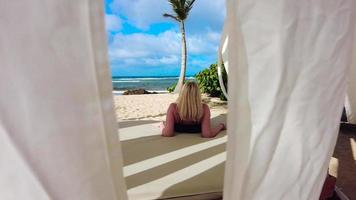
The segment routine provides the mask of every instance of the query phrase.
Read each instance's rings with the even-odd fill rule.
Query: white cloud
[[[154,57],[160,57],[164,56],[175,55],[180,52],[180,37],[179,33],[172,31],[166,31],[158,35],[154,35],[141,33],[137,33],[128,35],[118,34],[114,36],[113,41],[110,45],[110,55],[115,59],[135,58]]]
[[[208,31],[214,31],[221,32],[225,16],[225,0],[196,0],[193,8],[190,12],[189,16],[186,23],[186,28],[188,32],[199,33],[204,33]]]
[[[122,26],[122,22],[120,18],[115,15],[111,14],[106,14],[105,17],[106,30],[109,31],[117,31],[121,30]]]
[[[127,18],[129,23],[140,29],[144,30],[148,29],[150,25],[157,23],[167,22],[171,22],[172,20],[163,17],[162,14],[165,13],[172,13],[172,9],[167,0],[114,0],[110,6],[112,10],[116,13],[124,14]],[[187,20],[187,32],[203,32],[207,29],[211,29],[215,31],[220,31],[225,15],[225,0],[196,0],[194,6]]]
[[[166,12],[172,13],[171,8],[167,0],[113,0],[110,6],[111,11],[116,15],[125,16],[125,24],[128,23],[142,31],[141,33],[110,35],[109,51],[111,62],[118,66],[175,66],[179,68],[181,55],[181,36],[178,30],[178,24],[169,19],[163,17],[162,14]],[[186,22],[188,54],[188,67],[206,66],[211,62],[215,62],[223,22],[225,15],[225,0],[197,0]],[[164,22],[175,23],[174,29],[167,30],[158,34],[149,34],[144,32],[150,31],[150,26]]]
[[[144,58],[143,60],[145,63],[146,64],[150,66],[168,65],[170,65],[179,63],[179,61],[178,56],[174,55],[169,55],[171,56],[166,56],[159,58],[156,59],[152,58]]]
[[[178,61],[178,57],[174,55],[171,56],[167,57],[165,57],[161,58],[160,61],[161,63],[166,64],[170,64],[177,63]]]
[[[139,28],[144,30],[148,28],[151,24],[165,21],[162,14],[170,9],[169,5],[167,0],[154,0],[156,1],[148,0],[114,0],[110,6],[112,10],[116,13],[122,13],[128,18],[128,22]]]
[[[110,57],[114,59],[126,59],[135,58],[144,57],[149,55],[149,52],[145,51],[135,50],[136,51],[131,51],[127,49],[124,49],[124,47],[120,48],[121,47],[111,47],[109,53]]]
[[[215,42],[219,42],[221,37],[221,34],[217,32],[209,31],[211,32],[207,32],[206,35],[208,39]]]
[[[119,62],[129,66],[135,66],[140,65],[149,66],[172,65],[177,65],[179,62],[178,56],[180,52],[180,34],[176,32],[172,31],[167,31],[158,35],[154,35],[141,33],[137,33],[128,35],[119,34],[115,35],[112,42],[109,46],[109,53],[111,60],[115,62]]]
[[[112,61],[120,61],[130,65],[141,64],[154,66],[158,65],[179,64],[180,60],[179,61],[181,50],[181,33],[171,30],[169,30],[157,35],[138,33],[127,35],[119,34],[115,35],[112,42],[109,47],[109,53]],[[213,32],[208,32],[204,35],[196,34],[187,36],[188,58],[191,56],[198,56],[202,55],[211,56],[216,54],[219,38],[215,36],[220,34]],[[137,62],[133,62],[132,59],[136,59]],[[129,63],[128,63],[124,60],[129,60]]]
[[[194,35],[188,38],[187,39],[188,51],[193,54],[208,54],[217,51],[217,47],[218,43],[216,41],[210,40],[211,39],[206,36],[208,35]]]

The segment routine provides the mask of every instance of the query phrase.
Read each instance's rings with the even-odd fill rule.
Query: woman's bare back
[[[224,124],[220,123],[217,127],[211,128],[210,115],[210,110],[207,104],[202,104],[203,108],[203,113],[201,119],[197,122],[193,120],[182,120],[180,116],[179,115],[178,108],[176,103],[171,103],[168,108],[166,117],[166,121],[167,122],[162,125],[162,136],[170,137],[174,136],[175,131],[176,132],[189,132],[193,133],[194,132],[196,133],[201,132],[201,136],[204,137],[208,138],[215,137],[219,132],[225,128]]]

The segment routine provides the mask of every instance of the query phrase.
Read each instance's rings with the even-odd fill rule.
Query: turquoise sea
[[[178,81],[178,77],[164,77],[160,76],[158,77],[112,77],[112,79],[113,89],[118,92],[122,92],[126,90],[133,89],[144,89],[150,91],[162,92],[166,92],[167,87],[171,86]],[[191,77],[186,77],[187,80],[194,80],[194,77],[189,76]]]

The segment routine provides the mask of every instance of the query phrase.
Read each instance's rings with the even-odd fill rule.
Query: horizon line
[[[110,76],[113,78],[153,78],[166,77],[170,77],[168,78],[174,77],[179,78],[179,76],[171,75],[154,75],[152,76]],[[187,75],[184,77],[194,77],[195,75],[195,74],[193,75]]]

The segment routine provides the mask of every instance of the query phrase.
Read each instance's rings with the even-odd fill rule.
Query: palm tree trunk
[[[184,83],[185,79],[186,68],[187,54],[186,39],[185,30],[184,21],[181,21],[180,24],[180,28],[182,36],[182,41],[181,58],[181,67],[180,74],[178,82],[174,91],[174,93],[179,93]]]

